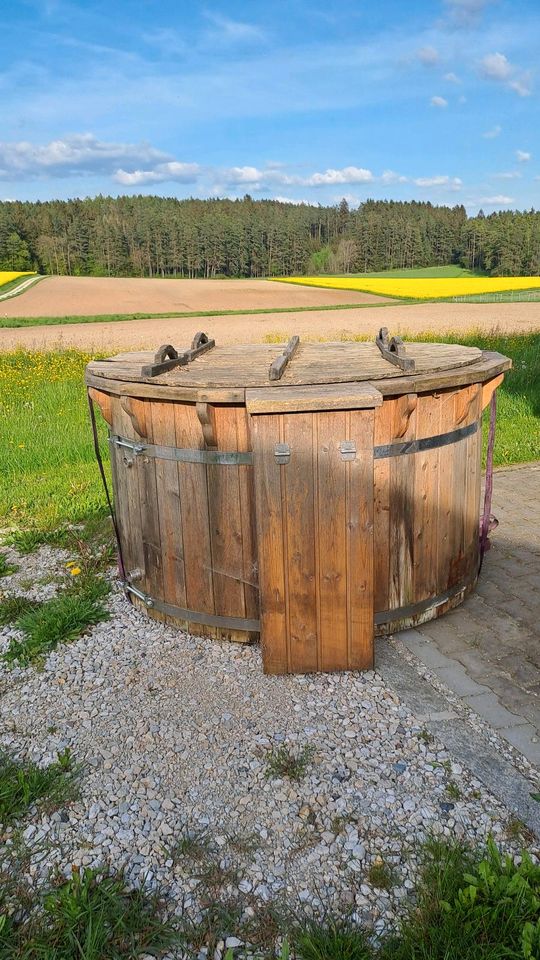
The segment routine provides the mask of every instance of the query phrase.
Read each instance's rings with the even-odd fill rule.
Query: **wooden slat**
[[[278,412],[295,412],[340,409],[357,409],[380,406],[382,402],[382,395],[372,384],[360,382],[352,384],[324,384],[313,386],[281,387],[273,391],[263,388],[246,390],[246,406],[250,414]]]
[[[255,477],[255,494],[257,525],[259,578],[261,597],[261,642],[265,674],[281,674],[289,672],[286,602],[285,564],[281,488],[281,466],[276,462],[273,452],[275,444],[282,441],[282,418],[278,414],[262,418],[253,418],[251,425],[253,448],[257,466]]]
[[[390,553],[390,457],[374,460],[374,538],[377,548],[374,553],[374,608],[376,612],[389,609],[389,575]],[[385,445],[390,442],[393,435],[394,407],[394,398],[384,399],[382,406],[375,411],[374,445]]]
[[[414,600],[419,601],[438,594],[438,555],[439,533],[438,522],[439,472],[441,464],[441,455],[445,457],[446,449],[436,449],[420,451],[412,457],[411,468],[414,472],[414,537],[413,554]],[[424,394],[419,396],[416,413],[416,439],[436,436],[441,432],[440,419],[441,395]]]
[[[132,465],[128,467],[131,457],[122,449],[114,445],[110,445],[113,470],[115,505],[117,512],[127,577],[138,589],[143,589],[146,581],[146,570],[142,539],[140,497],[138,477],[139,469],[137,458],[133,458]],[[130,418],[121,406],[119,400],[115,398],[111,406],[113,433],[129,439],[138,440],[132,426]]]
[[[284,466],[281,475],[282,514],[286,548],[288,587],[288,622],[287,626],[289,650],[288,658],[289,670],[301,673],[315,671],[318,666],[317,633],[317,594],[315,548],[316,527],[314,522],[315,508],[314,494],[315,479],[313,467],[314,418],[311,413],[283,416],[283,440],[290,445],[294,464]]]
[[[158,491],[156,479],[156,459],[137,455],[134,466],[138,475],[140,514],[140,523],[145,572],[143,588],[150,596],[165,600],[164,587],[162,547],[158,502]],[[149,443],[154,443],[154,437],[150,404],[149,409],[130,413],[126,411],[132,422],[133,431],[133,418],[137,424],[145,424],[146,437]],[[143,401],[131,399],[130,404],[144,405]]]
[[[242,526],[242,560],[245,611],[247,619],[256,619],[259,615],[258,567],[257,554],[253,469],[252,465],[243,465],[238,468],[239,495]],[[246,452],[251,450],[250,432],[248,418],[245,408],[237,406],[236,413],[238,452]]]
[[[176,462],[157,458],[155,462],[156,483],[162,555],[162,569],[164,596],[167,602],[183,608],[187,606],[183,537],[183,513],[188,505],[182,503],[180,493],[179,466]],[[156,443],[168,446],[176,446],[175,404],[154,402],[151,405],[152,434]]]
[[[470,580],[477,577],[479,558],[479,528],[481,485],[482,433],[481,424],[478,432],[466,438],[466,483],[464,525],[464,549],[467,560],[465,573],[465,577]],[[482,388],[478,384],[476,400],[470,414],[472,418],[481,420],[482,406],[484,402],[484,396]]]
[[[444,469],[439,471],[439,504],[438,517],[439,539],[437,573],[438,592],[443,592],[451,583],[455,544],[454,532],[458,519],[455,512],[462,510],[464,493],[463,478],[461,487],[457,487],[455,477],[459,459],[458,444],[452,444],[444,449]],[[457,411],[458,391],[450,390],[441,393],[440,432],[445,433],[455,429]]]
[[[208,498],[210,527],[211,564],[215,606],[220,615],[246,617],[243,579],[242,524],[239,481],[239,467],[207,464]],[[217,448],[223,450],[236,450],[238,441],[236,410],[232,407],[216,407],[213,413]]]
[[[180,499],[182,507],[182,528],[185,568],[186,602],[187,608],[202,612],[219,613],[215,608],[213,585],[209,522],[209,512],[206,467],[204,463],[193,463],[183,462],[178,464]],[[175,423],[176,447],[202,448],[202,430],[193,406],[175,404]]]
[[[414,537],[414,468],[408,456],[390,457],[389,501],[390,517],[389,569],[389,609],[405,606],[414,601],[413,551]],[[416,434],[416,412],[417,398],[415,393],[397,398],[394,402],[394,413],[392,433],[392,442],[414,439]]]
[[[319,557],[318,586],[320,597],[320,628],[319,645],[321,670],[346,670],[348,663],[348,645],[347,641],[348,621],[347,588],[348,584],[347,567],[348,551],[346,510],[349,505],[346,494],[348,477],[347,465],[341,458],[339,450],[340,440],[348,439],[345,412],[322,412],[317,415],[317,454]]]
[[[347,536],[347,552],[348,639],[347,666],[351,669],[372,669],[374,656],[373,629],[374,601],[374,472],[373,468],[374,410],[347,413],[348,435],[356,441],[358,459],[346,464],[347,478],[347,499],[346,514]]]

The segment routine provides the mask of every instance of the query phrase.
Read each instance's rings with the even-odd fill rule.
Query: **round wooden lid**
[[[232,345],[222,346],[204,342],[202,351],[188,347],[178,347],[176,353],[185,355],[183,362],[177,362],[163,350],[158,357],[153,351],[120,354],[106,360],[94,361],[88,365],[87,376],[136,383],[147,383],[169,387],[226,388],[266,387],[276,391],[280,386],[309,385],[384,380],[455,370],[482,360],[482,351],[473,347],[440,343],[408,343],[389,349],[390,340],[378,347],[375,342],[342,341],[317,343],[298,341],[293,337],[289,343]]]

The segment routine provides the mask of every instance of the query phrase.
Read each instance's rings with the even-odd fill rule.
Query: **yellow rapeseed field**
[[[34,275],[35,271],[0,271],[0,287],[14,280],[24,276],[30,276]]]
[[[540,276],[518,277],[501,277],[411,278],[337,277],[325,276],[321,277],[279,278],[281,282],[293,283],[318,287],[327,287],[364,292],[403,299],[430,300],[495,293],[513,290],[527,290],[540,288]]]

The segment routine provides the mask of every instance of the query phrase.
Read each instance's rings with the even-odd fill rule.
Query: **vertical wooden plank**
[[[283,524],[287,543],[286,553],[288,561],[286,576],[288,580],[288,617],[289,669],[293,672],[314,672],[318,666],[314,507],[313,444],[313,413],[300,413],[283,416],[283,439],[291,447],[291,459],[289,464],[283,466],[282,479]]]
[[[278,415],[251,417],[251,431],[254,456],[255,492],[257,527],[260,598],[261,642],[264,671],[268,674],[284,674],[290,669],[288,655],[284,543],[282,513],[281,471],[285,468],[276,462],[273,451],[276,443],[282,442],[282,417]]]
[[[357,460],[346,464],[348,489],[346,511],[348,588],[347,592],[348,624],[347,664],[350,669],[372,669],[374,656],[374,474],[373,466],[374,410],[351,411],[347,416],[349,437],[356,442]]]
[[[389,574],[390,552],[390,458],[383,458],[374,460],[374,540],[377,546],[374,558],[374,608],[377,612],[389,609]],[[387,445],[392,440],[393,430],[395,399],[387,398],[375,412],[374,446]]]
[[[156,480],[156,458],[146,457],[142,454],[136,457],[136,466],[138,475],[141,531],[145,571],[143,583],[145,592],[152,597],[164,600],[164,586],[158,499],[158,490]],[[146,436],[149,443],[154,443],[151,410],[154,401],[130,400],[133,409],[132,422],[134,417],[139,424],[145,423]]]
[[[390,457],[390,516],[389,609],[396,609],[414,602],[413,551],[414,535],[414,470],[408,454]],[[416,394],[409,394],[396,398],[394,405],[394,415],[391,443],[415,439],[416,433],[416,412],[417,398]]]
[[[215,612],[210,541],[208,496],[206,466],[202,463],[178,462],[178,468],[180,499],[182,506],[182,532],[185,567],[186,605],[188,609],[211,613]],[[203,439],[202,430],[193,405],[183,404],[175,404],[175,421],[176,447],[198,449],[203,448]]]
[[[466,441],[467,477],[466,491],[465,526],[465,554],[468,559],[468,563],[465,575],[468,580],[474,580],[477,576],[479,560],[479,530],[481,487],[482,429],[482,405],[484,401],[484,394],[482,384],[477,384],[477,393],[471,408],[471,422],[478,421],[479,425],[477,432],[468,437]]]
[[[439,536],[438,517],[440,448],[430,450],[420,451],[411,458],[413,462],[415,499],[414,506],[414,551],[413,555],[414,597],[415,603],[438,594],[438,550]],[[418,396],[418,403],[416,413],[416,439],[432,438],[440,433],[440,416],[441,400],[439,394],[424,394]]]
[[[445,467],[439,471],[439,506],[438,513],[439,541],[437,571],[438,594],[444,591],[454,583],[452,573],[456,538],[455,533],[457,514],[460,510],[464,494],[463,477],[458,482],[457,475],[459,465],[458,444],[451,444],[441,449],[441,463]],[[456,429],[457,390],[446,390],[441,392],[440,434],[444,434]]]
[[[212,577],[216,612],[225,616],[245,617],[245,604],[243,576],[242,528],[239,481],[239,467],[231,465],[209,464],[207,470]],[[216,406],[213,411],[217,449],[223,451],[236,451],[238,442],[236,412],[233,406]]]
[[[182,507],[177,462],[170,460],[156,459],[155,468],[162,561],[164,600],[179,607],[186,607],[186,589],[184,555],[182,528]],[[170,402],[151,401],[151,422],[154,442],[160,445],[176,447],[175,413],[175,405]]]
[[[257,555],[253,467],[249,465],[241,465],[238,471],[241,522],[242,526],[242,566],[243,574],[245,614],[248,619],[258,618],[259,614],[258,566]],[[245,407],[236,407],[238,451],[247,452],[251,450],[250,434],[248,420],[248,415]]]
[[[320,598],[320,669],[325,670],[345,670],[348,664],[347,633],[347,570],[346,463],[342,460],[339,447],[340,441],[347,439],[346,412],[320,412],[316,414],[318,426],[318,456],[317,475],[319,514],[319,557],[318,586]]]
[[[124,449],[111,444],[111,457],[113,470],[115,501],[121,534],[122,549],[124,558],[126,577],[136,587],[143,590],[146,579],[146,568],[142,540],[140,502],[137,458],[132,456]],[[128,439],[139,440],[134,431],[129,416],[121,406],[119,398],[115,398],[112,407],[112,431],[115,435]]]

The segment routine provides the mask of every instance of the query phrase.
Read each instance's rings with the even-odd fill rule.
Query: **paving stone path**
[[[486,555],[477,590],[463,605],[439,620],[400,634],[399,639],[449,688],[532,763],[540,768],[540,462],[523,467],[497,470],[494,477],[493,512],[499,521],[499,528],[491,534],[491,548]]]

